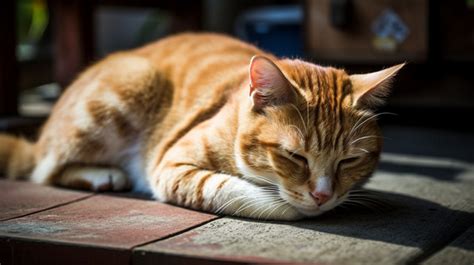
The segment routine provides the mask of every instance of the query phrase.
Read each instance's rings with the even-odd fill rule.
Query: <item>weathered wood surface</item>
[[[315,219],[293,223],[287,222],[275,223],[229,218],[220,219],[178,236],[144,246],[135,250],[141,261],[146,257],[152,260],[172,256],[175,261],[185,261],[188,256],[204,259],[233,259],[278,260],[290,262],[311,262],[325,264],[404,264],[421,261],[428,255],[439,250],[457,236],[474,224],[474,203],[472,191],[474,190],[474,170],[467,168],[452,171],[456,175],[442,179],[428,175],[384,171],[379,171],[367,186],[369,190],[378,191],[379,198],[391,202],[394,209],[379,213],[369,211],[365,212],[358,210],[345,210],[337,211]],[[461,251],[472,253],[472,248],[459,244]],[[403,160],[399,162],[393,154],[385,160],[403,164]],[[409,161],[416,161],[416,157]]]
[[[17,182],[2,180],[0,180],[0,220],[4,220],[26,215],[69,203],[91,196],[91,194],[43,186],[33,184],[25,182]]]
[[[177,207],[157,202],[82,193],[18,182],[0,181],[1,212],[5,220],[0,222],[0,261],[1,265],[10,264],[129,264],[132,248],[175,234],[216,218],[216,216]]]
[[[426,265],[445,264],[468,265],[474,264],[474,226],[471,226],[471,228],[465,232],[451,243],[440,251],[435,254],[422,263]]]

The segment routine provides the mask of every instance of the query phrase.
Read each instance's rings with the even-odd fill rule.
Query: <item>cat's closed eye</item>
[[[356,165],[358,161],[359,161],[361,157],[359,156],[353,156],[355,157],[350,157],[340,160],[339,163],[338,167],[345,166],[343,167],[348,167]]]
[[[285,150],[286,153],[288,157],[292,160],[297,160],[299,162],[304,164],[305,166],[309,164],[308,163],[307,158],[302,155],[296,153],[295,151]]]

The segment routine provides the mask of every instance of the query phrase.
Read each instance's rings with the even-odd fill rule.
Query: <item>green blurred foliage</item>
[[[45,0],[17,0],[17,34],[19,43],[35,43],[41,39],[45,31],[49,21],[49,15],[47,5]]]

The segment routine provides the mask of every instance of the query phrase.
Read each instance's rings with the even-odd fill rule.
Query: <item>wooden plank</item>
[[[89,193],[79,192],[38,185],[30,183],[17,181],[0,180],[0,221],[30,214],[61,205],[65,204],[85,198],[92,195]]]
[[[428,265],[443,265],[447,264],[466,265],[470,265],[474,264],[474,225],[465,232],[451,243],[440,251],[436,253],[424,262],[421,264]]]
[[[16,0],[4,0],[0,2],[0,34],[2,38],[0,42],[0,116],[12,116],[17,114],[18,104],[18,85],[17,81],[18,69],[16,57],[16,29],[16,4]]]
[[[152,201],[113,197],[104,195],[97,195],[81,201],[31,215],[6,221],[0,223],[0,238],[9,239],[3,246],[8,245],[15,253],[27,250],[35,260],[48,260],[47,252],[42,252],[40,248],[33,247],[39,244],[45,248],[50,245],[57,245],[63,248],[88,247],[84,250],[73,251],[71,248],[67,257],[62,257],[63,265],[80,258],[92,248],[112,258],[117,254],[142,244],[175,234],[214,219],[216,216],[177,207]],[[95,260],[91,260],[91,264],[104,264]],[[110,249],[115,251],[104,251]]]
[[[369,189],[377,191],[379,198],[390,201],[394,208],[387,212],[365,212],[358,209],[338,210],[311,220],[295,222],[269,222],[229,218],[220,219],[172,238],[152,243],[136,249],[132,260],[150,264],[154,261],[171,256],[176,263],[185,263],[191,258],[211,261],[222,259],[241,260],[245,263],[251,258],[257,263],[265,259],[293,262],[301,262],[331,264],[403,264],[412,262],[425,253],[448,244],[451,237],[461,233],[474,223],[474,199],[471,194],[474,187],[474,173],[472,169],[457,169],[455,181],[448,181],[444,179],[416,173],[383,172],[379,171],[368,185]],[[411,166],[417,160],[411,159]]]

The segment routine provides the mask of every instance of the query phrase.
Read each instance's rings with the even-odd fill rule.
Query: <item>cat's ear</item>
[[[253,105],[253,110],[259,111],[266,106],[287,104],[286,103],[293,101],[295,95],[290,83],[275,63],[264,56],[257,55],[252,57],[249,68],[250,88],[249,94]]]
[[[376,107],[382,105],[384,102],[384,98],[388,95],[391,83],[394,77],[397,73],[406,63],[402,63],[383,70],[367,74],[363,74],[351,75],[350,78],[352,85],[353,100],[352,107],[369,108]]]

